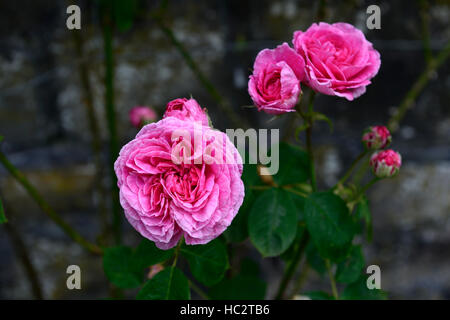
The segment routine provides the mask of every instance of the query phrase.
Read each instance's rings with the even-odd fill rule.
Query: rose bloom
[[[267,113],[275,115],[294,111],[294,108],[298,101],[298,97],[301,91],[300,82],[304,77],[304,63],[303,58],[294,51],[287,43],[286,42],[274,49],[263,49],[256,57],[253,68],[253,73],[250,77],[248,85],[248,91],[254,103],[257,107],[259,111],[263,110]]]
[[[206,112],[203,110],[195,99],[178,98],[169,102],[166,107],[166,111],[163,117],[165,118],[170,116],[178,118],[184,120],[188,120],[200,122],[207,127],[209,122]]]
[[[236,148],[224,133],[190,120],[186,121],[167,116],[158,122],[144,126],[134,139],[123,147],[114,165],[120,191],[120,201],[129,222],[141,235],[155,242],[156,246],[161,249],[168,249],[174,247],[183,235],[187,244],[205,244],[220,235],[231,223],[243,201],[244,195],[244,186],[241,179],[242,169],[242,160]]]
[[[366,148],[375,150],[378,149],[382,149],[388,146],[392,142],[392,137],[388,129],[384,126],[372,126],[367,129],[364,133],[362,137],[362,141]]]
[[[366,90],[366,86],[370,84],[370,79],[376,75],[379,69],[381,61],[379,52],[374,49],[371,43],[367,41],[363,33],[350,24],[344,23],[337,23],[331,24],[320,22],[319,24],[313,23],[306,32],[296,31],[293,38],[293,44],[295,49],[304,59],[306,66],[306,76],[305,80],[306,84],[314,90],[324,94],[344,97],[349,100],[356,98],[363,94]]]
[[[155,121],[157,117],[157,115],[155,111],[149,107],[145,106],[136,106],[131,109],[129,113],[129,119],[131,124],[135,127],[139,129],[140,128],[145,124],[148,123]]]
[[[390,149],[376,152],[372,155],[370,160],[370,164],[375,175],[379,178],[386,178],[395,176],[398,172],[401,166],[401,155],[397,152]]]

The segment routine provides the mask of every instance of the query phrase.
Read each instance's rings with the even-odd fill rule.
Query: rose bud
[[[145,106],[138,106],[134,107],[130,110],[129,115],[130,123],[135,127],[139,129],[146,124],[153,122],[157,119],[157,115],[155,111],[149,107]]]
[[[258,53],[253,66],[253,73],[250,77],[248,85],[248,91],[254,103],[259,111],[263,111],[269,114],[277,115],[288,112],[294,112],[301,90],[300,83],[304,77],[304,59],[294,51],[287,43],[284,43],[273,50],[265,49]]]
[[[396,152],[391,149],[376,152],[372,155],[370,160],[370,164],[374,173],[376,177],[381,178],[386,178],[395,176],[398,172],[401,166],[401,155],[397,152]]]
[[[362,95],[366,90],[366,86],[370,84],[372,79],[377,73],[381,64],[379,52],[373,48],[372,44],[367,40],[362,32],[350,24],[344,23],[338,23],[330,24],[321,22],[318,24],[314,23],[305,31],[295,31],[293,38],[293,44],[296,51],[304,58],[306,74],[304,82],[315,91],[328,95],[344,97],[348,100],[352,100]]]
[[[163,118],[170,117],[174,117],[183,120],[187,120],[197,122],[201,122],[201,124],[205,126],[209,126],[209,120],[205,110],[201,108],[201,107],[195,99],[178,98],[169,102],[166,107],[166,110],[164,114]]]
[[[366,148],[369,149],[375,150],[379,149],[383,149],[389,145],[392,141],[392,137],[388,129],[384,126],[373,126],[366,129],[362,137],[362,141]]]

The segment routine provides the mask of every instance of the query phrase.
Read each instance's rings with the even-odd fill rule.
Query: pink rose
[[[378,149],[382,149],[388,146],[392,142],[392,137],[388,129],[384,126],[372,126],[367,129],[364,133],[362,139],[363,144],[365,145],[367,149],[371,149],[375,150]]]
[[[379,178],[386,178],[395,176],[398,172],[401,166],[401,155],[397,152],[390,149],[376,152],[372,155],[370,160],[370,164],[375,175]]]
[[[149,107],[145,106],[136,106],[131,109],[129,113],[129,119],[131,124],[135,127],[139,129],[140,128],[144,125],[151,122],[155,121],[157,117],[157,115],[155,111]]]
[[[188,120],[200,122],[207,127],[209,124],[208,117],[206,113],[200,106],[195,99],[178,98],[169,102],[167,105],[165,115],[164,113],[163,119],[170,116],[178,118],[182,120]]]
[[[274,49],[263,49],[256,57],[253,68],[253,73],[250,77],[248,85],[248,91],[254,103],[260,112],[262,110],[270,114],[280,114],[295,111],[294,108],[298,101],[298,97],[301,91],[300,84],[304,77],[304,62],[303,58],[290,48],[287,42]]]
[[[120,191],[120,201],[129,222],[141,235],[153,241],[160,249],[168,249],[174,247],[183,235],[187,244],[205,244],[220,235],[231,223],[243,201],[244,195],[244,186],[241,179],[242,169],[242,160],[236,148],[224,133],[192,121],[184,121],[174,117],[168,117],[160,121],[144,126],[134,139],[123,147],[114,165]]]
[[[312,24],[306,32],[296,31],[294,34],[293,42],[295,50],[304,58],[306,66],[306,84],[316,91],[329,95],[344,97],[349,100],[356,98],[363,94],[366,90],[366,86],[371,83],[370,79],[376,75],[379,69],[381,61],[379,52],[374,49],[371,43],[367,41],[363,33],[350,24],[344,23],[339,23],[329,24],[322,22],[318,24]]]

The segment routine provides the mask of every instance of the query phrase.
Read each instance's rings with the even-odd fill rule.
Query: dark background
[[[6,138],[1,148],[16,166],[21,169],[55,209],[80,232],[93,241],[101,228],[98,211],[103,202],[98,190],[99,183],[108,183],[105,171],[96,174],[96,159],[91,146],[92,137],[86,111],[86,99],[80,77],[80,62],[87,63],[101,145],[101,158],[97,160],[106,167],[108,145],[104,110],[103,61],[103,43],[96,1],[17,1],[0,1],[0,134]],[[367,264],[379,264],[382,274],[382,288],[388,291],[390,298],[427,299],[450,299],[450,63],[446,62],[435,73],[406,116],[394,137],[393,147],[403,155],[403,166],[397,178],[377,184],[370,192],[374,225],[374,240],[365,249]],[[363,96],[350,103],[342,98],[319,95],[315,108],[329,116],[336,125],[331,135],[326,124],[319,125],[314,132],[320,182],[325,187],[333,185],[352,160],[361,151],[360,134],[367,125],[385,124],[425,66],[420,1],[326,1],[325,11],[319,14],[328,22],[348,21],[362,30],[381,54],[381,69]],[[247,80],[257,52],[264,48],[271,48],[285,41],[290,44],[294,30],[305,30],[318,16],[319,1],[269,0],[190,1],[170,1],[164,21],[173,31],[220,93],[229,100],[233,109],[255,128],[280,128],[282,136],[288,126],[289,115],[270,122],[271,116],[243,107],[252,104],[247,92]],[[137,134],[128,121],[128,112],[134,105],[151,105],[161,114],[166,103],[175,98],[192,96],[207,109],[216,128],[223,129],[235,127],[188,67],[180,54],[153,20],[150,13],[158,6],[158,1],[141,1],[133,26],[127,32],[114,32],[116,106],[120,146]],[[9,174],[0,167],[0,191],[11,226],[23,239],[38,273],[45,298],[102,298],[107,296],[108,287],[100,259],[85,253],[50,221]],[[33,298],[26,275],[13,245],[11,232],[0,226],[0,299]],[[430,27],[430,46],[434,56],[450,40],[449,1],[428,1],[427,13]],[[284,265],[278,259],[263,259],[252,249],[248,254],[261,264],[264,278],[269,282],[268,297],[272,297]],[[66,6],[73,3],[80,5],[82,13],[82,57],[77,52],[77,38],[66,27]],[[82,268],[82,290],[66,290],[66,266],[76,264]],[[381,9],[381,30],[366,30],[366,7],[377,3]],[[312,272],[305,289],[328,288],[328,284]],[[140,236],[125,223],[126,244],[135,244]]]

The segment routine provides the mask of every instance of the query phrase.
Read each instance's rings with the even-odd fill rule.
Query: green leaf
[[[383,300],[387,299],[387,293],[380,289],[367,289],[367,275],[362,274],[357,281],[350,284],[345,288],[340,297],[341,299],[346,300]]]
[[[106,248],[104,253],[103,262],[104,271],[110,282],[120,288],[133,288],[138,287],[141,283],[142,275],[133,262],[133,252],[131,248],[123,246]]]
[[[311,291],[313,292],[308,292],[304,294],[309,297],[312,300],[335,300],[333,296],[325,292],[321,291]]]
[[[306,201],[306,197],[302,197],[302,196],[296,194],[292,194],[291,196],[294,202],[295,208],[296,208],[297,218],[299,222],[303,222],[304,220],[304,213]]]
[[[253,260],[249,258],[245,258],[243,259],[242,259],[240,267],[240,273],[241,275],[254,276],[259,276],[260,274],[259,265]]]
[[[364,258],[362,253],[361,246],[353,246],[350,252],[348,257],[342,262],[337,265],[336,276],[336,281],[342,283],[351,283],[356,281],[360,276],[364,267]]]
[[[222,300],[261,300],[265,298],[266,287],[266,283],[257,277],[249,275],[239,275],[231,279],[225,279],[215,286],[211,288],[208,292],[209,296],[213,299]]]
[[[279,149],[279,168],[278,173],[274,175],[274,181],[279,185],[285,185],[299,183],[307,181],[309,178],[309,158],[307,153],[301,149],[295,146],[285,143],[281,143],[277,146]],[[271,152],[272,155],[272,149]]]
[[[309,243],[306,249],[306,255],[308,263],[318,274],[322,276],[327,270],[326,263],[324,259],[319,255],[317,250],[313,242],[309,242]]]
[[[290,194],[286,191],[278,188],[274,188],[265,191],[257,198],[251,210],[249,217],[249,233],[251,241],[263,256],[267,257],[281,255],[290,245],[295,237],[297,229],[297,215],[294,203]]]
[[[286,262],[292,261],[298,249],[298,248],[301,244],[302,239],[305,231],[305,226],[301,225],[298,224],[297,229],[296,235],[294,240],[287,250],[280,255],[280,258],[284,260]]]
[[[1,198],[0,199],[0,224],[6,223],[8,221],[5,214],[3,204]]]
[[[325,114],[317,112],[312,112],[307,114],[307,116],[309,116],[315,121],[323,121],[327,122],[328,125],[330,129],[330,132],[334,131],[333,130],[333,124],[332,122]]]
[[[135,266],[136,270],[142,270],[148,267],[162,262],[167,260],[172,257],[174,253],[174,249],[166,250],[162,250],[157,248],[153,242],[147,239],[143,239],[137,248],[132,257],[133,263]]]
[[[216,239],[204,245],[200,245],[190,246],[183,244],[180,250],[181,254],[187,259],[192,273],[197,280],[207,286],[213,285],[219,282],[223,277],[225,272],[229,266],[227,252],[224,244],[218,239]]]
[[[257,166],[254,164],[245,164],[242,176],[245,188],[245,195],[243,203],[238,212],[231,225],[227,229],[224,233],[224,235],[227,241],[236,243],[244,241],[248,236],[248,219],[249,213],[254,202],[256,198],[257,192],[250,187],[256,185],[261,185],[262,183],[257,171]]]
[[[188,279],[185,276],[177,267],[168,267],[155,275],[151,280],[147,281],[138,293],[136,298],[142,300],[186,300],[190,299],[190,292]]]
[[[305,209],[305,217],[307,228],[320,255],[325,259],[329,259],[334,262],[339,262],[348,254],[355,231],[355,224],[349,212],[345,202],[338,196],[330,192],[319,192],[311,194],[306,200]]]
[[[368,241],[371,241],[373,236],[372,217],[371,215],[369,201],[366,196],[363,196],[359,203],[358,203],[355,211],[355,215],[358,219],[362,219],[365,221],[365,225],[367,238]]]

